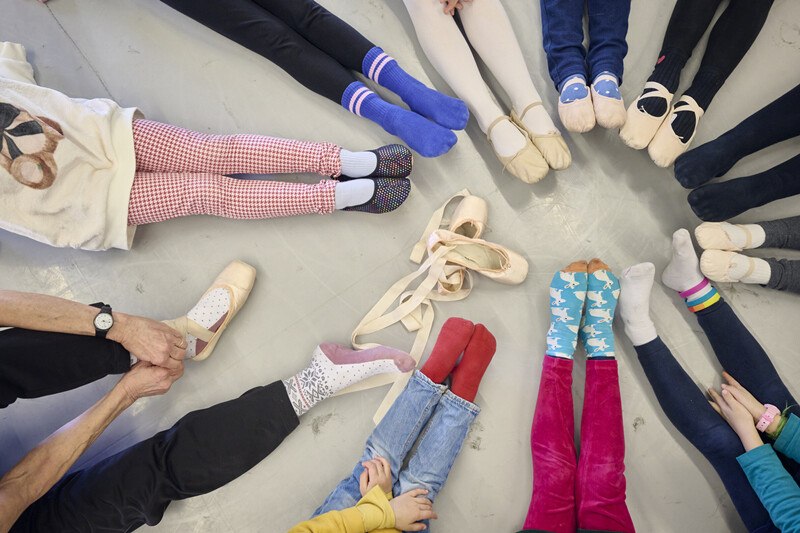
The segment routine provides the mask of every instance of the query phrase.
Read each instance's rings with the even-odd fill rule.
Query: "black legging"
[[[361,72],[363,58],[375,45],[346,23],[312,0],[161,0],[166,4],[198,22],[272,61],[309,89],[339,104],[346,87],[357,80],[352,71]]]
[[[278,381],[266,386],[253,389],[236,399],[187,414],[170,429],[162,432],[90,467],[68,475],[26,510],[10,530],[14,533],[32,533],[65,531],[130,532],[145,524],[156,525],[171,502],[211,492],[242,475],[269,455],[299,424],[282,382]]]
[[[4,408],[20,398],[36,398],[71,390],[102,378],[110,374],[122,374],[130,369],[130,355],[119,343],[93,337],[34,331],[14,328],[0,332],[0,408]]]
[[[717,471],[738,512],[749,531],[761,533],[779,533],[749,482],[736,457],[744,453],[744,449],[736,433],[710,406],[703,393],[686,373],[659,337],[649,343],[636,347],[638,357],[658,401],[670,421],[705,457]],[[793,414],[800,415],[800,409],[763,349],[727,304],[723,300],[696,314],[698,322],[706,334],[721,366],[727,371],[761,402],[771,403],[782,408],[789,406]],[[800,465],[785,456],[779,456],[785,468],[796,480],[800,480]]]
[[[752,45],[763,26],[774,0],[730,0],[730,3],[714,25],[699,69],[691,86],[684,94],[693,97],[701,108],[706,109],[715,95]],[[693,50],[709,26],[722,0],[678,0],[670,19],[662,46],[660,57],[670,53],[679,55],[685,62],[691,55]]]

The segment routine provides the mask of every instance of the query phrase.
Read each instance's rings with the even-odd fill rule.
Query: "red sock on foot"
[[[442,383],[452,371],[459,357],[464,351],[472,336],[475,326],[471,321],[456,317],[452,317],[447,320],[442,327],[434,347],[420,371],[435,383]]]
[[[452,373],[450,389],[452,393],[470,402],[474,401],[481,380],[496,350],[496,339],[482,324],[477,324],[473,334],[466,348],[461,362]]]

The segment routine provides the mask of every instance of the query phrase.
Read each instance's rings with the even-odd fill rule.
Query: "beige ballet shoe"
[[[663,85],[655,82],[648,81],[644,86],[643,94],[638,97],[628,108],[625,122],[619,134],[624,143],[628,146],[638,150],[647,147],[653,139],[657,131],[671,111],[670,106],[673,96]],[[656,117],[650,115],[639,108],[639,103],[643,100],[655,97],[665,98],[667,105],[664,115]],[[653,89],[652,91],[644,92],[648,89]]]
[[[602,95],[596,91],[593,83],[590,89],[597,124],[602,127],[608,129],[616,129],[620,128],[625,124],[627,116],[623,99],[612,98]]]
[[[720,282],[738,282],[752,274],[756,268],[756,264],[753,258],[732,252],[719,250],[705,250],[701,256],[700,263],[701,270],[705,276],[713,281]],[[744,259],[748,259],[748,267],[744,275],[739,278],[735,278],[730,275],[732,264],[737,255]]]
[[[454,210],[449,226],[449,230],[457,234],[470,238],[478,238],[483,234],[488,218],[488,207],[486,202],[483,198],[472,195],[468,195],[463,198]]]
[[[543,156],[532,143],[525,132],[508,116],[497,117],[487,129],[487,138],[496,156],[502,164],[504,169],[509,171],[514,176],[527,183],[536,183],[546,176],[550,168]],[[491,140],[491,132],[496,125],[505,120],[509,121],[525,138],[525,146],[514,155],[509,157],[500,155],[495,148]]]
[[[566,129],[571,132],[578,133],[584,133],[593,129],[596,123],[596,119],[593,106],[590,96],[567,103],[562,103],[559,99],[558,108],[559,118]]]
[[[514,285],[522,283],[528,274],[528,263],[522,256],[502,246],[479,239],[471,239],[446,230],[438,230],[431,234],[428,240],[428,250],[431,255],[443,245],[450,249],[444,256],[447,262],[473,270],[500,283]]]
[[[526,126],[524,122],[524,118],[528,111],[542,105],[542,101],[530,103],[519,116],[512,110],[510,115],[513,122],[525,132],[530,140],[543,156],[545,160],[552,169],[557,170],[562,170],[568,167],[571,163],[571,153],[560,132],[556,130],[554,133],[542,134],[530,131]]]
[[[687,151],[696,134],[699,125],[699,121],[704,112],[692,97],[684,95],[679,99],[678,103],[683,102],[689,104],[678,108],[673,105],[670,112],[670,116],[680,113],[694,113],[696,122],[694,130],[688,141],[684,143],[672,130],[671,123],[674,118],[664,121],[659,128],[648,147],[648,152],[651,158],[657,166],[664,168],[671,166],[679,156]]]
[[[745,249],[751,248],[753,240],[752,232],[744,226],[736,226],[746,233],[746,242],[744,248],[738,247],[733,243],[725,230],[725,225],[731,225],[730,223],[724,222],[704,222],[695,228],[695,235],[699,245],[705,250],[741,251]]]
[[[256,276],[255,268],[241,261],[236,260],[231,262],[217,277],[214,282],[204,295],[217,288],[223,288],[229,293],[230,301],[230,307],[224,320],[215,333],[191,320],[185,315],[176,319],[163,321],[169,326],[178,331],[185,336],[190,334],[198,339],[207,343],[205,347],[195,355],[194,360],[199,361],[206,359],[211,355],[220,337],[228,325],[245,303],[252,289]]]

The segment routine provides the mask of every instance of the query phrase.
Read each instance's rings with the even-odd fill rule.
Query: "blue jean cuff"
[[[467,411],[475,416],[479,414],[481,410],[479,406],[460,397],[455,394],[451,391],[447,390],[444,394],[440,402],[448,402],[458,407]]]
[[[447,390],[446,385],[438,384],[432,381],[424,374],[418,370],[414,370],[411,379],[417,382],[421,386],[437,392],[441,394]]]

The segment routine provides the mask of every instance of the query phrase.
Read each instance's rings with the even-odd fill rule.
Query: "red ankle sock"
[[[496,339],[482,324],[477,324],[473,334],[466,348],[461,362],[451,374],[451,392],[456,395],[470,402],[474,401],[481,380],[496,350]]]
[[[420,371],[435,383],[442,383],[452,371],[457,361],[469,342],[475,327],[471,321],[456,317],[452,317],[447,320],[442,327],[433,349]]]

